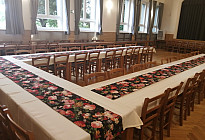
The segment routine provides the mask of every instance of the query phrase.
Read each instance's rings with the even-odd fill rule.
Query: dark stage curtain
[[[177,38],[180,39],[200,40],[205,40],[205,0],[185,0],[182,4],[180,19],[179,23],[178,30]]]

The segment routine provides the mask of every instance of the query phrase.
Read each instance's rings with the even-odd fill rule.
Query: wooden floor
[[[178,122],[178,116],[174,114],[173,121],[171,128],[171,137],[167,137],[165,133],[164,134],[164,140],[205,140],[205,99],[200,103],[202,104],[195,104],[195,108],[194,112],[191,112],[191,116],[188,116],[187,120],[185,120],[183,126],[180,126]],[[159,64],[161,63],[160,59],[164,57],[176,56],[180,55],[177,53],[169,52],[162,50],[157,50],[157,52],[153,57],[153,61],[157,61],[158,65]],[[156,138],[157,140],[159,139],[157,138]]]

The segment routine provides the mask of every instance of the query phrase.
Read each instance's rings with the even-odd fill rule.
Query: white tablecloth
[[[0,103],[8,106],[15,120],[22,126],[26,129],[29,129],[33,131],[35,135],[35,139],[41,139],[45,140],[49,139],[64,140],[73,139],[81,139],[85,140],[90,139],[90,135],[85,131],[64,117],[53,110],[48,106],[32,95],[26,91],[9,79],[1,74],[0,75]],[[125,129],[131,127],[140,127],[142,123],[137,113],[132,110],[132,108],[126,106],[120,103],[116,103],[112,101],[97,94],[94,94],[86,88],[82,87],[48,73],[15,59],[10,56],[3,57],[27,70],[57,85],[78,95],[105,108],[121,116],[123,123],[123,128]]]
[[[114,100],[111,101],[117,104],[122,104],[131,108],[136,111],[136,113],[140,116],[141,116],[141,112],[142,106],[144,102],[144,99],[147,97],[151,98],[155,96],[163,93],[166,89],[170,87],[171,88],[176,86],[180,84],[181,81],[185,82],[188,78],[194,76],[195,73],[200,72],[204,69],[205,69],[205,64],[203,64],[198,66],[180,73],[176,75],[170,77],[166,79],[164,79],[159,82],[153,84],[149,86],[138,90],[134,92]],[[201,57],[199,56],[204,56],[204,54],[200,54],[202,55],[199,55],[180,60],[170,63],[162,65],[148,69],[141,71],[133,73],[119,77],[105,81],[90,85],[84,87],[90,90],[101,87],[107,85],[124,80],[135,77],[139,75],[147,73],[163,68],[180,63],[196,58]],[[98,94],[96,93],[92,92],[94,93],[92,94]]]

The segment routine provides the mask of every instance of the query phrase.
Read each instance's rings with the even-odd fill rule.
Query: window
[[[66,27],[65,22],[63,22],[63,19],[65,19],[63,13],[63,9],[64,9],[63,5],[66,5],[63,2],[63,0],[39,0],[38,11],[37,17],[36,24],[38,28],[38,29],[47,30],[64,30],[64,27]]]
[[[157,6],[155,12],[154,22],[152,30],[153,33],[158,33],[158,18],[159,6]]]
[[[5,12],[5,4],[4,0],[0,0],[0,29],[6,29],[6,25]]]
[[[123,0],[122,8],[121,19],[120,28],[120,32],[122,32],[131,33],[132,19],[134,11],[132,10],[134,10],[132,2],[132,0]]]
[[[98,18],[100,16],[95,16],[98,15],[99,15],[99,10],[97,10],[97,6],[96,6],[99,1],[97,0],[82,0],[82,7],[81,11],[80,18],[79,26],[81,31],[93,31],[93,32],[97,31],[97,25],[98,23],[97,24]],[[100,9],[99,7],[98,9]]]
[[[149,16],[149,6],[148,2],[142,2],[141,5],[140,22],[139,25],[139,32],[142,33],[147,33],[148,20]]]

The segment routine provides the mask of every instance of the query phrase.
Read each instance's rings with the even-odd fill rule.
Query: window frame
[[[50,12],[49,9],[49,0],[45,0],[45,14],[38,14],[37,12],[37,20],[38,18],[45,19],[57,20],[58,26],[57,28],[49,27],[41,27],[37,26],[37,29],[40,31],[66,31],[66,26],[65,22],[64,22],[66,18],[65,14],[63,14],[65,9],[65,2],[63,0],[59,0],[55,1],[57,2],[57,15],[50,15],[49,12]]]
[[[4,17],[4,21],[2,21],[2,25],[0,26],[0,30],[6,30],[6,15],[5,10],[6,6],[5,5],[5,1],[3,0],[0,1],[4,3],[4,8],[5,9],[1,8],[3,12],[4,10],[4,16],[1,17]],[[3,5],[3,4],[2,3],[2,5]],[[4,23],[3,24],[3,22],[4,22]]]
[[[94,19],[90,19],[86,18],[86,0],[85,0],[81,2],[85,2],[83,3],[85,4],[82,3],[83,15],[82,19],[80,16],[80,18],[79,25],[81,21],[82,22],[86,22],[93,23],[95,27],[94,29],[93,27],[87,28],[79,27],[81,32],[97,32],[98,31],[97,28],[97,23],[98,25],[97,20],[98,22],[97,17],[97,13],[98,15],[97,8],[98,3],[97,5],[98,1],[96,0],[95,0],[94,9],[94,15],[95,13],[94,17],[96,17]],[[93,8],[92,6],[91,8]],[[84,5],[84,8],[83,6]]]
[[[140,18],[139,25],[139,29],[138,33],[147,33],[147,25],[148,27],[147,23],[148,25],[149,11],[149,2],[145,1],[143,1],[141,2],[141,6],[142,8],[143,3],[146,7],[145,8],[145,15],[143,24],[140,24],[141,22],[142,11],[141,11],[140,12]],[[143,31],[140,31],[140,27],[143,27]],[[140,11],[141,9],[140,7]]]
[[[158,27],[158,23],[159,9],[159,5],[157,5],[155,11],[155,16],[153,25],[152,32],[154,34],[158,34],[159,28]],[[156,30],[156,32],[153,31],[154,27]],[[156,20],[156,24],[155,26],[155,22]],[[157,14],[156,12],[157,10]],[[157,15],[157,16],[156,17],[156,15]]]
[[[132,25],[131,24],[133,19],[132,18],[132,17],[134,13],[133,11],[134,9],[132,3],[133,5],[133,0],[129,0],[129,6],[128,10],[129,12],[128,17],[126,22],[124,21],[123,23],[123,19],[125,14],[124,15],[124,10],[125,0],[123,0],[122,7],[121,6],[122,9],[120,22],[120,26],[123,25],[123,26],[127,26],[127,30],[119,30],[120,33],[131,33],[132,31],[131,32],[131,27]]]

